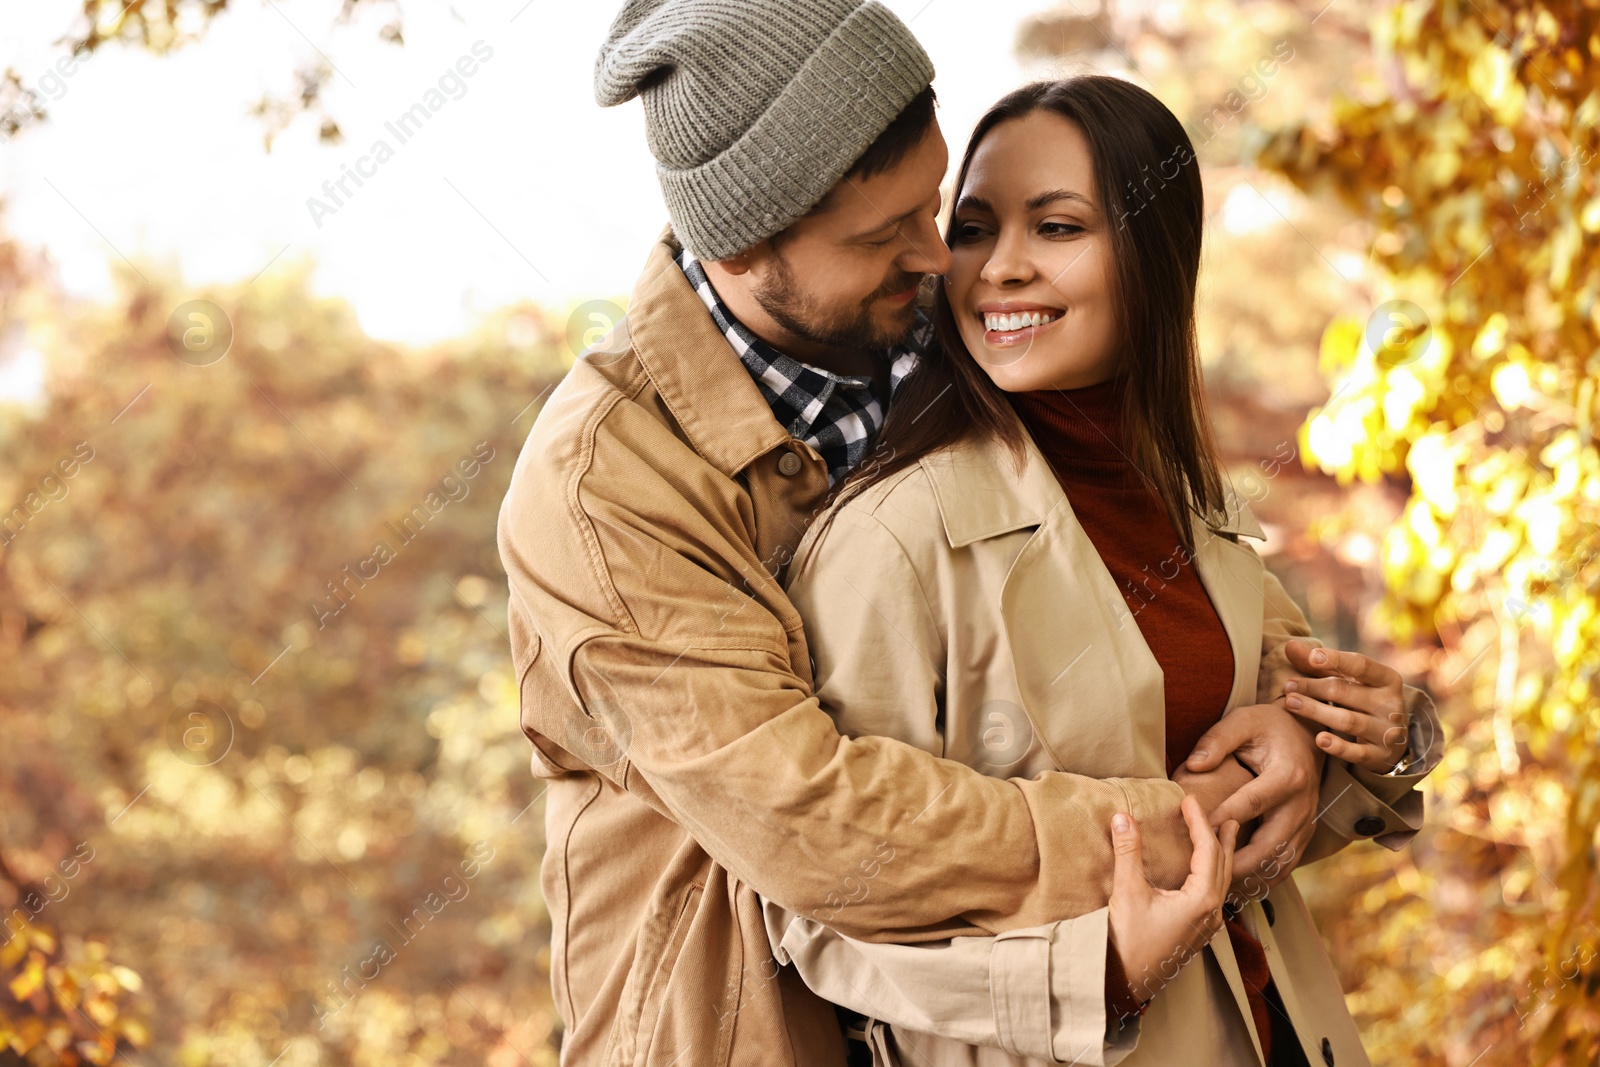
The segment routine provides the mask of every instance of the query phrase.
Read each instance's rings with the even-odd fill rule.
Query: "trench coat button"
[[[1321,1055],[1327,1067],[1334,1067],[1335,1061],[1329,1038],[1324,1037],[1321,1042]]]
[[[1269,927],[1275,925],[1275,910],[1272,902],[1267,899],[1262,899],[1260,903]]]
[[[800,472],[803,464],[799,455],[792,451],[785,451],[778,461],[778,469],[781,474],[787,476],[792,476]]]
[[[1374,815],[1365,815],[1356,820],[1354,827],[1357,834],[1366,837],[1372,837],[1382,832],[1386,828],[1382,818]]]

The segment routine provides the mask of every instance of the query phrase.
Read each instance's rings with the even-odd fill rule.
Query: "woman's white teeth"
[[[1053,313],[1036,311],[1024,313],[983,313],[986,329],[992,331],[1014,331],[1027,327],[1037,327],[1053,321],[1058,316]]]

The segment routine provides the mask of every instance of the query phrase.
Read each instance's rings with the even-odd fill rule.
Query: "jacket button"
[[[792,451],[785,451],[778,461],[778,469],[781,474],[787,476],[792,476],[800,472],[803,464],[799,455]]]
[[[1324,1061],[1328,1067],[1334,1067],[1335,1060],[1329,1039],[1324,1037],[1321,1042],[1321,1054]]]
[[[1382,818],[1374,815],[1365,815],[1356,820],[1354,827],[1357,834],[1364,837],[1374,837],[1385,830],[1385,824]]]
[[[1275,910],[1273,904],[1270,900],[1263,898],[1260,903],[1269,927],[1275,925]]]

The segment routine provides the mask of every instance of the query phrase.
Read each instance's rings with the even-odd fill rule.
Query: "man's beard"
[[[889,348],[905,340],[915,320],[915,305],[909,302],[890,324],[882,325],[873,314],[872,305],[884,297],[916,288],[923,277],[917,274],[900,274],[855,307],[828,314],[818,310],[812,300],[797,286],[785,260],[775,255],[773,272],[769,280],[751,289],[751,295],[768,315],[786,331],[811,343],[843,350],[877,350]]]

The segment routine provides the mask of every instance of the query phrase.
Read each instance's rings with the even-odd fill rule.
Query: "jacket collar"
[[[966,440],[924,458],[921,463],[930,478],[950,547],[959,548],[977,541],[1043,523],[1051,511],[1067,502],[1065,494],[1045,459],[1014,413],[1006,412],[1022,432],[1025,449],[1020,461],[1000,439]],[[1214,533],[1265,539],[1265,534],[1245,502],[1229,489],[1227,511],[1203,522]]]
[[[744,364],[716,326],[700,297],[690,287],[675,259],[681,249],[669,226],[662,232],[632,293],[627,318],[633,348],[663,401],[696,451],[729,478],[790,438],[788,432],[777,421]]]

